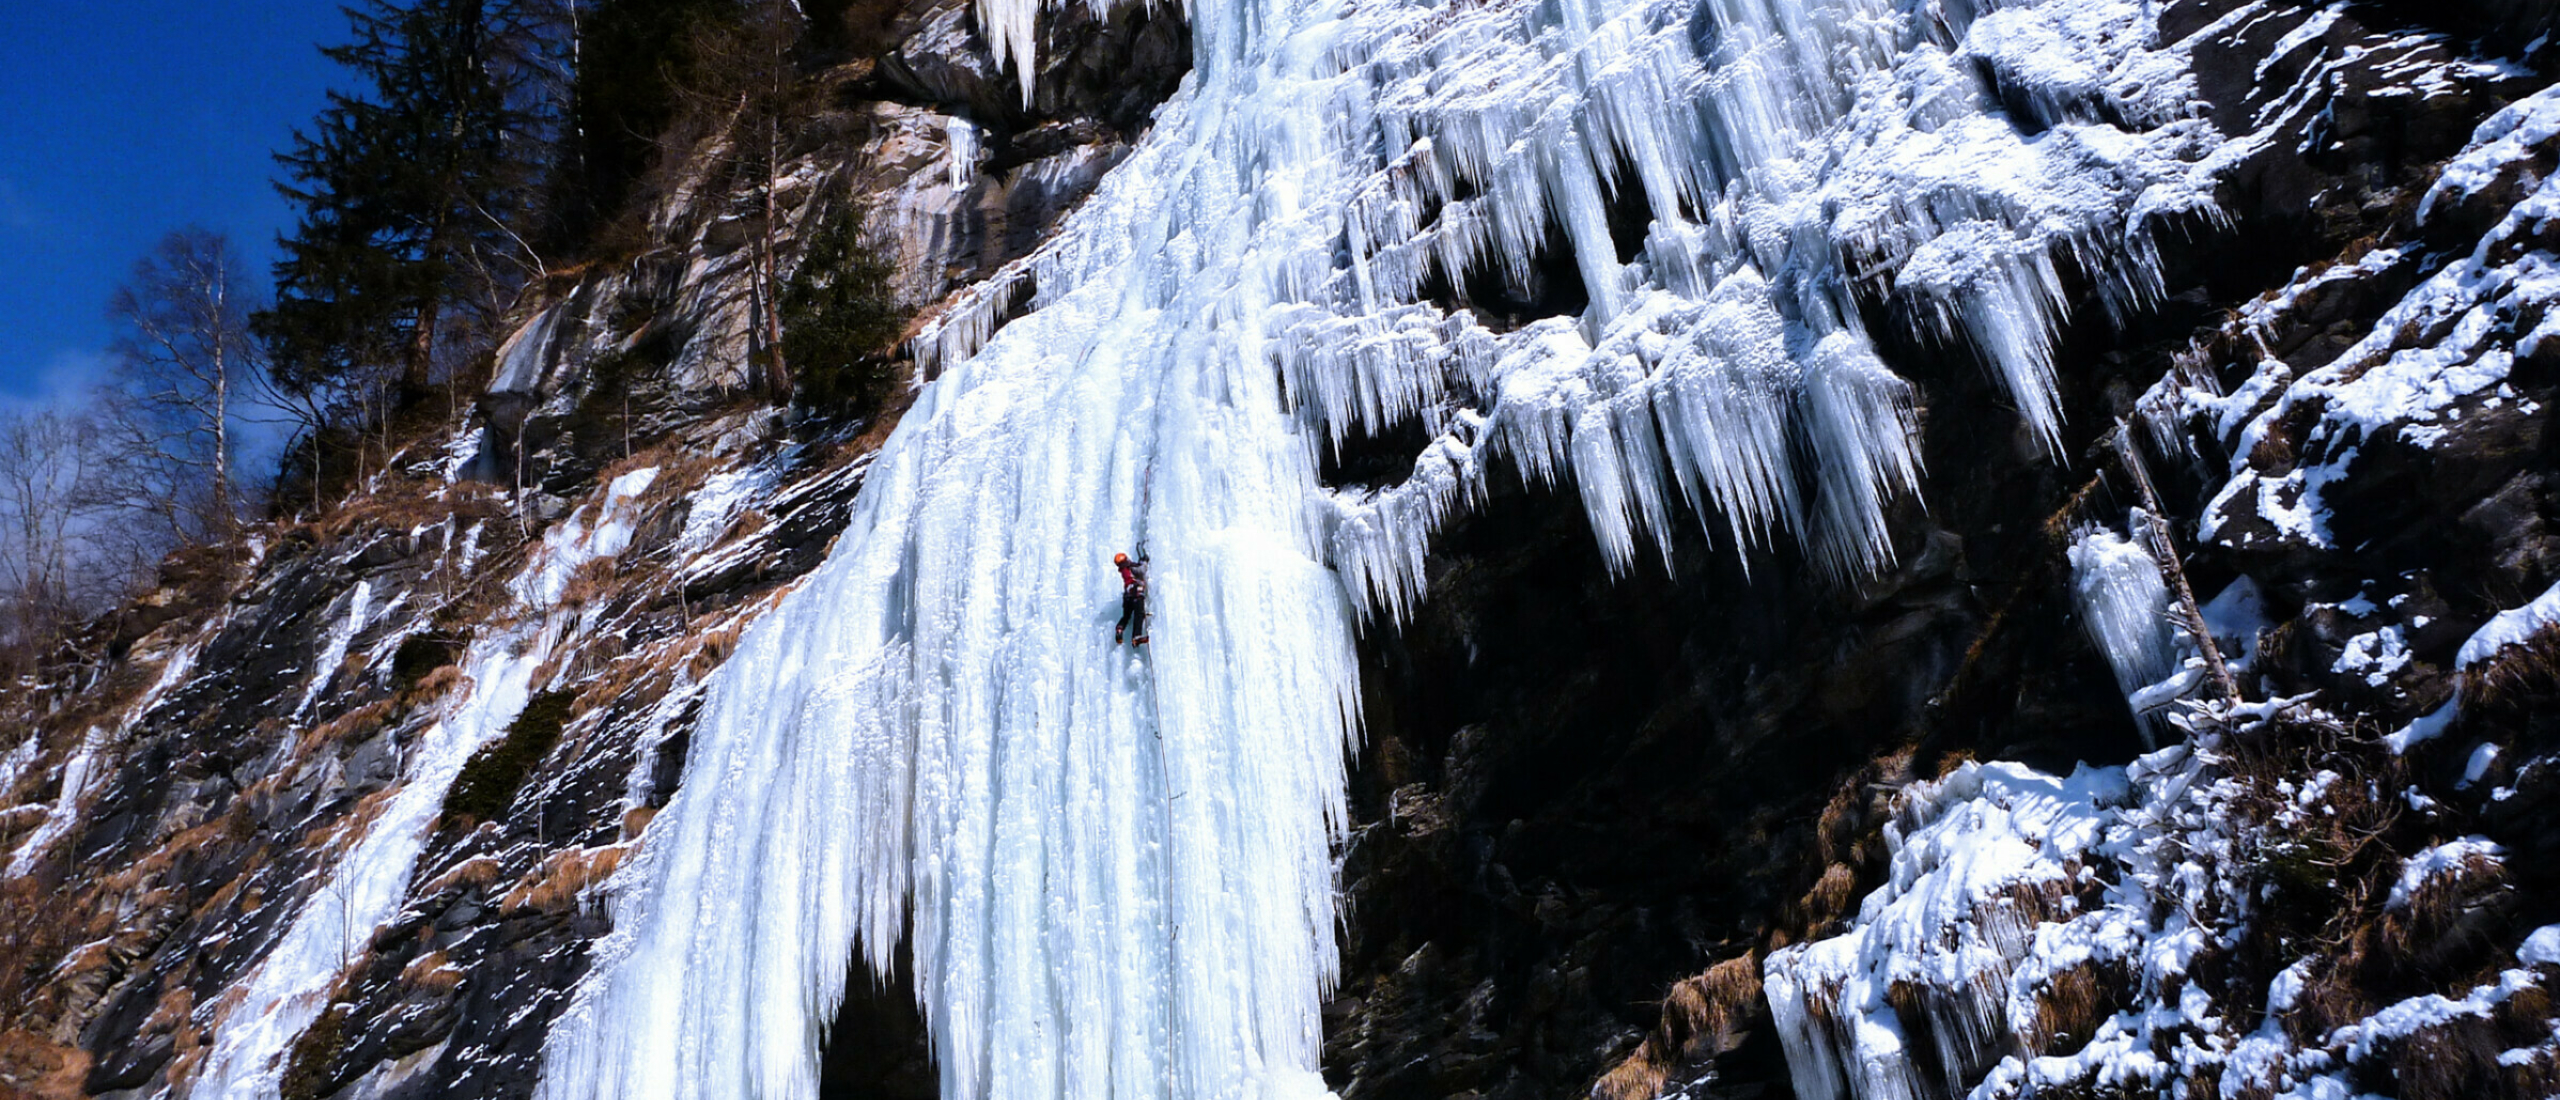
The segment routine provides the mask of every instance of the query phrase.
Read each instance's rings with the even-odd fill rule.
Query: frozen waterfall
[[[1861,324],[1875,301],[1979,355],[2049,444],[2058,424],[2048,353],[2062,298],[2057,266],[2097,273],[2111,302],[2134,302],[2151,282],[2144,236],[2160,216],[2197,212],[2202,141],[2175,58],[2156,53],[2140,6],[2075,0],[1921,19],[1887,0],[1711,0],[1701,8],[1639,0],[1194,0],[1195,69],[1136,150],[1046,247],[964,297],[917,346],[933,380],[883,448],[831,559],[750,631],[711,685],[679,790],[610,889],[614,929],[545,1048],[544,1098],[810,1097],[819,1032],[841,1000],[851,953],[885,967],[904,936],[950,1100],[1189,1100],[1320,1093],[1318,1004],[1336,969],[1330,845],[1342,829],[1344,760],[1356,729],[1355,625],[1409,607],[1432,531],[1478,493],[1497,456],[1535,480],[1572,480],[1611,561],[1622,568],[1690,507],[1746,546],[1792,540],[1831,575],[1854,578],[1890,560],[1882,509],[1918,482],[1911,388],[1878,360]],[[1548,241],[1564,250],[1589,306],[1501,332],[1437,291],[1479,276],[1524,284]],[[1435,436],[1408,481],[1336,492],[1318,482],[1319,448],[1415,417]],[[1115,549],[1154,555],[1153,653],[1112,647]],[[1037,10],[1029,0],[984,0],[989,37],[1021,60]],[[2023,89],[2037,133],[2000,113],[1984,73]],[[1030,312],[1004,319],[1028,279]]]

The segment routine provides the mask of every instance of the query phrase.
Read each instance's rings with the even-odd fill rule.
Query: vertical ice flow
[[[1531,479],[1574,484],[1612,566],[1623,568],[1687,509],[1747,547],[1792,540],[1826,573],[1851,579],[1891,561],[1883,510],[1918,481],[1911,388],[1881,362],[1862,325],[1876,305],[1979,350],[2040,436],[2056,431],[2047,345],[2060,316],[2056,252],[2127,297],[2147,286],[2146,219],[2201,205],[2180,77],[2148,71],[2152,35],[2136,2],[2069,0],[2112,28],[2080,45],[2103,82],[2086,96],[2053,94],[2033,134],[2002,117],[1957,12],[1915,19],[1889,0],[1490,0],[1194,0],[1194,69],[1135,150],[1042,248],[961,297],[916,344],[930,383],[883,448],[831,558],[751,629],[711,683],[680,787],[608,893],[614,929],[545,1046],[545,1099],[813,1096],[819,1033],[840,1002],[853,954],[882,970],[907,942],[948,1100],[1205,1100],[1320,1091],[1318,1003],[1336,967],[1329,857],[1356,715],[1355,622],[1408,609],[1436,526],[1477,496],[1496,456]],[[1328,489],[1317,478],[1323,448],[1417,419],[1432,440],[1399,484]],[[1143,549],[1154,559],[1153,652],[1112,647],[1113,551]],[[980,25],[1029,86],[1037,0],[979,0]],[[1505,319],[1487,296],[1576,315]]]
[[[2086,633],[2107,659],[2146,742],[2155,747],[2163,714],[2172,703],[2192,693],[2202,680],[2200,661],[2190,661],[2193,643],[2186,638],[2158,561],[2144,545],[2143,530],[2154,520],[2137,508],[2130,519],[2137,536],[2130,539],[2104,528],[2092,528],[2077,537],[2067,553],[2073,570],[2073,589]]]

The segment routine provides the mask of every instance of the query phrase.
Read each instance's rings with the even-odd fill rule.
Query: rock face
[[[1929,512],[1895,518],[1901,571],[1864,591],[1827,591],[1795,560],[1736,563],[1681,546],[1678,571],[1606,580],[1568,492],[1516,492],[1493,501],[1437,549],[1424,608],[1406,630],[1372,639],[1370,748],[1360,773],[1359,826],[1344,859],[1349,976],[1328,1012],[1327,1076],[1348,1098],[1488,1095],[1844,1096],[1790,1068],[1755,973],[1773,950],[1848,931],[1862,899],[1886,883],[1903,789],[1974,758],[2022,760],[2053,772],[2131,760],[2146,747],[2071,606],[2065,550],[2073,527],[2141,503],[2102,445],[2117,420],[2172,408],[2154,465],[2202,596],[2248,581],[2265,594],[2264,620],[2244,633],[2248,698],[2297,697],[2375,738],[2441,707],[2456,689],[2454,650],[2491,615],[2549,587],[2549,390],[2539,364],[2560,341],[2532,340],[2549,300],[2528,200],[2560,145],[2510,138],[2502,160],[2462,151],[2484,118],[2540,81],[2462,62],[2452,44],[2334,13],[2189,2],[2164,9],[2162,28],[2198,28],[2198,86],[2218,124],[2255,133],[2220,200],[2232,223],[2169,252],[2166,302],[2128,328],[2080,324],[2060,348],[2074,464],[2051,464],[2014,444],[2016,419],[1970,365],[1918,346],[1887,358],[1924,384]],[[2407,759],[2437,803],[2387,836],[2394,852],[2418,852],[2494,816],[2509,854],[2495,886],[2465,886],[2472,938],[2420,974],[2322,973],[2344,992],[2323,1021],[2286,1022],[2299,1043],[2407,997],[2471,990],[2475,975],[2560,911],[2545,882],[2550,811],[2520,786],[2487,800],[2428,752],[2519,761],[2550,750],[2497,709],[2470,709],[2480,731]],[[2291,1071],[2452,1081],[2486,1095],[2542,1095],[2554,1071],[2547,1043],[2510,1067],[2438,1064],[2447,1033],[2423,1031]],[[2292,507],[2305,470],[2326,464],[2327,532],[2283,529],[2253,505]],[[1986,1079],[2004,1047],[1972,1065],[1923,1064],[1918,1093],[1960,1096]],[[2263,1005],[2273,969],[2263,955],[2213,977],[2213,996]],[[2378,899],[2336,895],[2326,936],[2368,935],[2385,922]],[[2080,994],[2122,1008],[2156,996],[2122,975]],[[1913,1043],[1937,1032],[1917,990],[1896,1008]],[[2206,1087],[2291,1088],[2214,1062]],[[2347,381],[2427,391],[2434,402],[2345,394]],[[2388,772],[2399,760],[2370,740],[2354,766]],[[2498,1015],[2520,1049],[2535,1045],[2530,1018]],[[2036,986],[2030,1015],[2059,995]],[[2290,959],[2305,948],[2248,945]],[[2089,1088],[2057,1073],[2043,1087]]]
[[[1672,554],[1613,577],[1572,488],[1504,482],[1436,542],[1411,622],[1363,639],[1366,730],[1341,857],[1343,980],[1324,1012],[1326,1081],[1346,1099],[1557,1096],[2204,1095],[2548,1096],[2558,1089],[2549,983],[2560,980],[2560,603],[2560,510],[2551,419],[2560,381],[2560,122],[2548,40],[2524,60],[2474,58],[2466,36],[2550,28],[2548,0],[2316,9],[2180,0],[2157,13],[2162,36],[2190,43],[2199,113],[2227,137],[2216,222],[2165,246],[2162,301],[2119,322],[2093,307],[2059,337],[2061,462],[1967,351],[1907,341],[1885,357],[1919,387],[1926,482],[1891,518],[1897,568],[1850,585],[1787,550],[1738,555],[1680,523]],[[264,529],[238,554],[173,558],[157,592],[92,629],[99,662],[12,689],[0,735],[0,1096],[528,1097],[547,1032],[609,923],[598,892],[679,784],[704,679],[748,623],[826,556],[897,408],[855,425],[797,421],[749,396],[750,224],[702,176],[651,209],[649,249],[559,277],[526,307],[476,411],[411,446],[378,488],[317,522]],[[1188,29],[1174,8],[1067,6],[1045,20],[1029,103],[958,0],[885,11],[867,54],[829,73],[779,188],[786,241],[849,212],[894,271],[889,297],[913,319],[1030,251],[1121,157],[1189,67]],[[2151,507],[2248,703],[2185,687],[2192,744],[2155,755],[2074,601],[2069,546]],[[1913,842],[2041,797],[2100,840],[2019,826],[2051,859],[1960,898],[1945,935],[1999,959],[1852,989],[1898,950],[1889,923],[1948,874]],[[861,976],[821,1046],[820,1095],[931,1096],[938,1076],[904,975],[882,988]],[[2095,929],[2160,943],[2181,905],[2211,918],[2178,963],[2051,948]],[[1338,483],[1390,482],[1411,472],[1415,439],[1387,431],[1326,454]],[[1534,279],[1477,309],[1497,327],[1574,308]],[[430,773],[453,784],[396,846],[376,842]],[[2120,781],[2046,790],[2033,775],[2136,762]],[[2127,422],[2159,500],[2146,503],[2110,439]]]
[[[794,427],[747,395],[753,234],[708,170],[723,151],[706,147],[646,214],[653,247],[630,259],[557,276],[496,355],[489,389],[466,421],[411,448],[378,490],[317,525],[280,527],[253,540],[242,560],[173,559],[157,593],[97,628],[111,660],[11,697],[0,840],[9,851],[0,1094],[529,1096],[543,1036],[605,924],[594,893],[677,784],[701,679],[771,596],[823,559],[887,422]],[[895,51],[827,71],[776,187],[787,242],[848,213],[893,273],[892,304],[910,316],[1023,253],[1094,185],[1189,64],[1180,17],[1141,9],[1058,20],[1045,31],[1037,100],[1009,99],[960,4],[897,13]],[[567,718],[549,746],[496,775],[492,804],[435,810],[384,908],[356,895],[349,851],[429,756],[480,717],[484,746],[512,744],[541,695],[487,716],[489,649],[537,659]],[[829,1095],[931,1095],[935,1077],[909,991],[887,988],[848,1001],[824,1070]],[[318,985],[279,982],[278,944],[326,940]],[[287,1025],[253,1042],[226,1016],[248,993],[253,1014]],[[344,912],[343,929],[299,928],[318,907]]]

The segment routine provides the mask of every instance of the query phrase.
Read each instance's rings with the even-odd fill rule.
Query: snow
[[[2354,784],[2333,770],[2275,784],[2278,812],[2256,825],[2237,804],[2264,798],[2221,770],[2211,733],[2116,769],[2081,769],[2061,780],[2011,764],[1966,765],[1942,784],[1920,784],[1888,841],[1894,844],[1892,879],[1869,896],[1844,934],[1772,952],[1764,963],[1771,1006],[1800,1100],[1866,1100],[1948,1094],[1995,1100],[2050,1094],[2170,1095],[2179,1081],[2209,1080],[2221,1094],[2348,1098],[2350,1080],[2371,1080],[2394,1040],[2464,1017],[2479,1017],[2543,979],[2527,968],[2560,965],[2560,925],[2525,936],[2514,967],[2467,991],[2409,998],[2307,1040],[2295,1038],[2293,1012],[2333,960],[2314,953],[2277,972],[2247,1019],[2186,973],[2200,956],[2229,950],[2263,883],[2251,864],[2309,820],[2335,811],[2330,793]],[[2134,996],[2063,1055],[2044,1054],[2040,1001],[2055,977],[2090,963],[2129,979]],[[2486,838],[2467,835],[2408,856],[2386,904],[2404,909],[2428,881],[2505,853]],[[2242,729],[2302,703],[2297,699],[2215,707],[2219,728]],[[1896,1008],[1923,1011],[1940,1045],[1933,1060],[1907,1049]],[[2548,1058],[2559,1035],[2499,1055],[2508,1065]],[[1946,1078],[1922,1078],[1930,1064],[1950,1067]]]
[[[2396,625],[2386,625],[2376,630],[2350,636],[2330,670],[2340,674],[2360,676],[2368,686],[2380,687],[2389,683],[2392,675],[2407,666],[2413,658],[2403,629]]]
[[[1507,455],[1535,481],[1573,476],[1613,569],[1629,566],[1639,535],[1661,545],[1681,502],[1721,517],[1738,544],[1795,538],[1832,577],[1849,580],[1890,563],[1880,510],[1918,482],[1909,388],[1876,360],[1848,288],[1892,270],[1894,294],[1924,335],[1975,347],[2048,443],[2059,439],[2048,352],[2061,312],[2057,255],[2100,277],[2110,310],[2125,311],[2154,290],[2149,232],[2209,212],[2209,129],[2186,117],[2193,83],[2174,51],[2156,47],[2141,5],[2087,0],[2008,7],[1978,22],[1926,22],[1874,0],[1708,4],[1694,25],[1642,4],[1579,1],[1558,6],[1221,8],[1202,17],[1204,73],[1090,211],[1046,248],[978,288],[917,341],[925,376],[981,346],[1028,279],[1036,308],[1131,262],[1132,222],[1151,216],[1190,148],[1230,161],[1266,147],[1311,165],[1237,205],[1266,202],[1249,263],[1268,292],[1235,314],[1268,335],[1294,400],[1331,441],[1414,417],[1437,436],[1404,486],[1356,488],[1336,497],[1327,559],[1349,577],[1363,612],[1398,615],[1410,604],[1419,556],[1439,522],[1477,496],[1493,459]],[[1583,315],[1501,334],[1415,299],[1432,274],[1484,270],[1518,284],[1551,232],[1562,235],[1592,305]],[[1604,204],[1613,192],[1640,199],[1654,217],[1633,263],[1620,264]],[[2035,101],[2045,132],[2029,136],[2002,116],[1974,60]],[[992,38],[1028,33],[1028,5],[979,13]],[[1211,233],[1165,238],[1242,257]],[[1238,114],[1217,99],[1227,87],[1253,90]]]
[[[2518,950],[2518,962],[2533,966],[2560,966],[2560,924],[2538,927],[2526,937]]]
[[[428,728],[407,748],[401,783],[373,821],[349,823],[364,833],[326,868],[326,881],[314,890],[244,983],[238,1002],[215,1002],[213,1042],[189,1095],[211,1097],[274,1096],[290,1046],[324,1008],[343,968],[363,953],[375,931],[396,914],[407,893],[411,871],[441,808],[447,788],[475,749],[500,736],[528,699],[530,678],[544,652],[514,653],[525,638],[512,633],[476,642],[461,664],[471,687],[454,711]]]
[[[105,776],[98,756],[117,743],[193,671],[201,642],[181,642],[170,646],[161,658],[161,666],[153,683],[125,708],[122,717],[111,727],[90,726],[84,733],[78,748],[61,766],[59,792],[42,823],[20,843],[10,858],[4,877],[21,877],[31,872],[42,855],[79,823],[81,806],[92,785]],[[12,782],[40,756],[41,744],[32,734],[5,764]],[[5,793],[9,785],[0,785],[0,793]]]
[[[7,877],[22,877],[34,870],[37,860],[77,824],[81,802],[87,793],[98,754],[109,743],[102,728],[90,726],[74,753],[61,765],[59,791],[41,824],[17,846],[9,861]],[[32,736],[27,744],[35,744]]]
[[[2274,363],[2218,405],[2221,414],[2250,409],[2247,425],[2230,434],[2233,478],[2220,489],[2203,524],[2205,539],[2222,538],[2229,518],[2246,511],[2264,518],[2283,536],[2320,548],[2337,546],[2329,522],[2327,488],[2351,476],[2355,462],[2367,449],[2386,442],[2426,451],[2440,447],[2466,419],[2502,409],[2529,416],[2539,411],[2509,384],[2518,356],[2536,356],[2540,341],[2560,334],[2560,258],[2540,243],[2537,227],[2560,215],[2560,180],[2536,178],[2531,171],[2532,144],[2560,132],[2560,88],[2549,88],[2507,107],[2482,125],[2427,195],[2421,211],[2432,211],[2439,198],[2460,198],[2501,178],[2514,178],[2525,193],[2473,247],[2420,282],[2378,319],[2369,333],[2325,365],[2295,377]],[[2323,282],[2400,262],[2405,253],[2384,249],[2347,269],[2297,279],[2287,290],[2255,309],[2267,316]],[[2278,452],[2294,456],[2259,469],[2260,443],[2289,425],[2307,421],[2310,427]],[[2509,331],[2519,317],[2542,317],[2534,329],[2520,334]]]
[[[2111,807],[2130,797],[2124,769],[2079,769],[2066,779],[2044,775],[2017,764],[1965,764],[1943,781],[1915,789],[1901,819],[1915,827],[1886,833],[1893,847],[1889,882],[1864,899],[1850,933],[1770,953],[1764,964],[1768,997],[1798,1095],[1803,1100],[1926,1096],[1940,1091],[1922,1079],[1888,994],[1897,984],[1956,992],[1952,1003],[1927,1001],[1939,1065],[1978,1067],[2009,1045],[2012,1023],[2007,995],[2013,969],[2032,953],[2049,961],[2089,957],[2106,946],[2088,925],[2037,925],[2073,911],[2072,893],[2084,856],[2102,839]],[[2043,894],[2048,911],[2019,899]]]
[[[619,475],[609,484],[605,500],[596,506],[584,506],[544,531],[543,548],[536,556],[534,568],[509,582],[516,599],[530,606],[547,607],[561,600],[578,569],[593,561],[614,557],[627,550],[632,534],[636,498],[655,482],[658,467],[644,467]]]
[[[2523,606],[2498,613],[2468,638],[2457,652],[2456,669],[2468,671],[2498,659],[2505,649],[2528,644],[2539,635],[2560,623],[2560,584],[2556,584]]]
[[[948,181],[951,188],[958,190],[968,188],[975,174],[979,145],[978,129],[969,120],[953,116],[947,121],[945,136],[950,158]]]
[[[627,545],[627,523],[620,543],[607,536],[608,526],[548,544],[509,585],[526,617],[511,628],[477,638],[458,662],[466,687],[424,731],[402,746],[401,777],[369,820],[361,809],[343,823],[342,852],[323,866],[324,880],[303,902],[232,998],[207,1003],[197,1014],[213,1033],[203,1066],[190,1089],[191,1097],[274,1096],[292,1044],[322,1012],[345,967],[362,955],[377,930],[397,915],[408,896],[412,871],[432,832],[451,784],[474,752],[502,736],[535,690],[533,678],[567,632],[566,614],[555,609],[560,590],[545,579],[572,575],[580,565]],[[654,468],[625,473],[609,486],[604,512],[614,518],[653,481]],[[338,654],[361,624],[370,586],[358,582],[344,632],[331,635]]]
[[[2470,835],[2423,849],[2406,857],[2387,901],[2388,909],[2406,909],[2429,878],[2461,872],[2470,860],[2477,858],[2497,861],[2505,855],[2503,847],[2483,837]]]
[[[692,559],[718,542],[738,515],[753,502],[769,496],[775,479],[769,467],[757,465],[715,473],[686,498],[687,508],[684,524],[674,543],[675,552],[682,559]]]
[[[369,579],[359,579],[345,598],[346,613],[328,629],[301,699],[293,711],[293,717],[298,721],[306,715],[335,678],[353,639],[370,623],[372,586]]]
[[[509,336],[495,354],[497,366],[487,392],[537,394],[552,351],[564,307],[556,305],[544,310]]]
[[[2466,760],[2462,777],[2457,783],[2457,789],[2463,789],[2475,784],[2488,774],[2501,752],[2501,747],[2495,743],[2485,741],[2475,746]]]
[[[2199,608],[2200,614],[2233,672],[2242,673],[2255,667],[2261,632],[2275,625],[2267,613],[2265,597],[2254,580],[2246,575],[2237,578]]]
[[[2525,969],[2502,970],[2495,981],[2477,986],[2456,999],[2437,994],[2418,995],[2385,1007],[2364,1020],[2335,1029],[2326,1041],[2330,1047],[2342,1048],[2347,1061],[2361,1061],[2373,1053],[2383,1043],[2411,1035],[2421,1030],[2465,1017],[2485,1017],[2499,1004],[2528,988],[2538,987],[2541,979]]]
[[[4,756],[0,756],[0,798],[14,791],[19,781],[42,755],[41,738],[31,730],[21,741]]]
[[[2459,715],[2459,704],[2458,699],[2447,701],[2429,713],[2411,721],[2407,726],[2384,736],[2384,743],[2395,755],[2404,754],[2412,747],[2441,735]]]
[[[2489,187],[2512,165],[2532,160],[2534,147],[2560,136],[2560,85],[2554,85],[2503,108],[2481,124],[2463,152],[2447,163],[2421,202],[2416,216],[2423,225],[2440,201],[2460,200]]]

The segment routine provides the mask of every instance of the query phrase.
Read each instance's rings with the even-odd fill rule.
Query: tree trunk
[[[229,539],[236,514],[231,499],[227,415],[230,347],[228,327],[223,320],[227,315],[228,271],[218,271],[214,280],[213,345],[212,377],[214,406],[212,419],[215,439],[213,462],[212,510],[215,529],[209,533],[216,542]]]
[[[761,235],[765,307],[764,320],[771,376],[769,384],[777,398],[788,399],[792,390],[792,379],[784,357],[779,309],[780,291],[775,241],[778,230],[778,208],[776,197],[779,165],[778,102],[766,113],[766,178],[764,190],[764,222]]]
[[[420,305],[412,341],[404,364],[401,387],[405,395],[425,393],[431,384],[432,351],[440,312],[441,295],[430,294]]]

